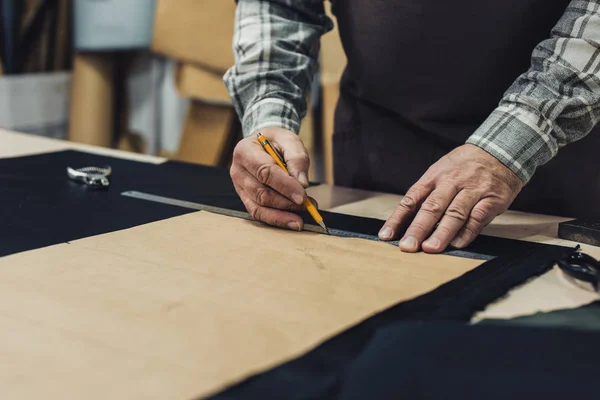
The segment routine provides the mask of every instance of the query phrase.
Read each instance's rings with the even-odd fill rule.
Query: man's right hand
[[[262,147],[257,140],[256,133],[240,141],[234,151],[230,174],[236,190],[252,218],[262,221],[268,224],[297,231],[303,230],[303,222],[300,216],[295,214],[303,209],[302,205],[306,197],[305,189],[308,185],[307,175],[310,163],[308,153],[302,142],[296,134],[283,128],[267,128],[259,130],[284,159],[289,171],[289,175],[278,166],[272,158]]]

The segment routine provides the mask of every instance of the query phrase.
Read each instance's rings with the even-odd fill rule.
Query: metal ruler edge
[[[216,214],[243,219],[248,220],[253,220],[247,212],[233,210],[176,199],[138,191],[125,191],[120,195],[136,199],[176,206],[184,208],[210,212]],[[348,231],[333,228],[328,230],[332,236],[352,238],[356,238],[380,242],[396,246],[398,246],[398,241],[381,241],[377,236]],[[488,255],[462,250],[447,250],[441,254],[464,258],[475,259],[487,261],[496,257]],[[325,234],[319,225],[305,224],[304,231]]]

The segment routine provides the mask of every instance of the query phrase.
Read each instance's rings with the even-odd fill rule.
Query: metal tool
[[[77,169],[71,167],[67,167],[67,173],[70,179],[79,182],[83,183],[91,187],[97,188],[101,188],[108,187],[110,183],[109,182],[108,177],[112,172],[111,166],[103,167],[98,167],[90,166]]]
[[[557,261],[559,268],[566,274],[575,280],[591,284],[593,288],[596,292],[600,292],[600,262],[589,255],[578,251],[576,251]],[[580,246],[577,246],[576,250],[579,250]]]
[[[246,212],[232,210],[176,199],[151,194],[137,191],[127,191],[120,194],[124,196],[142,200],[177,206],[190,209],[205,211],[217,214],[248,220],[252,220],[251,216]],[[379,241],[393,245],[398,246],[398,241],[381,241],[377,236],[329,228],[329,234],[333,236],[352,238],[356,238],[374,241]],[[488,261],[496,257],[462,250],[448,250],[442,254],[466,258],[475,259]],[[318,225],[304,224],[304,230],[306,231],[323,234],[323,229]]]

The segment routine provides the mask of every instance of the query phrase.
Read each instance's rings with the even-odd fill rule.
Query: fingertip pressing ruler
[[[141,200],[171,205],[194,210],[205,211],[221,215],[248,220],[253,220],[250,215],[246,212],[228,209],[191,202],[137,191],[125,191],[120,194],[124,196]],[[377,236],[354,232],[337,229],[329,229],[330,235],[340,237],[364,239],[374,241],[378,241],[396,246],[398,246],[399,241],[381,241]],[[449,250],[442,253],[442,254],[460,257],[487,261],[496,257],[488,255],[462,250]],[[323,230],[320,226],[309,224],[305,224],[303,230],[316,233],[324,234]]]

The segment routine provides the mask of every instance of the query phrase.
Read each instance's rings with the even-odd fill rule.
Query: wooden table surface
[[[477,315],[474,320],[485,318],[509,318],[560,309],[575,308],[599,299],[600,295],[580,288],[565,278],[557,267],[544,275],[512,290],[506,297],[499,300]],[[325,185],[309,188],[309,194],[318,200],[321,209],[351,215],[370,217],[385,220],[403,197],[396,195],[364,191]],[[482,233],[489,235],[542,243],[573,246],[577,243],[565,241],[557,238],[558,223],[570,219],[563,217],[548,216],[509,211],[495,219]],[[14,157],[70,149],[76,149],[93,153],[158,164],[167,160],[161,158],[90,146],[18,133],[0,130],[0,158]],[[596,258],[600,258],[600,247],[582,245],[583,250]]]

